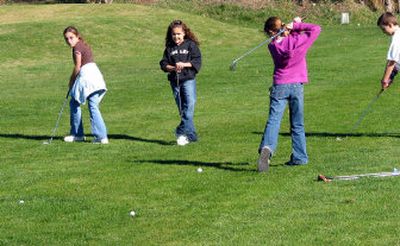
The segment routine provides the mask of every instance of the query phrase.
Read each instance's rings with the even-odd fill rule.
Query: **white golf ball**
[[[19,200],[19,204],[24,204],[24,200]]]
[[[132,210],[132,212],[131,210],[129,214],[132,218],[133,217],[136,215],[136,212]]]
[[[203,170],[200,166],[197,170],[198,174],[199,173],[203,172]]]
[[[336,141],[342,141],[342,138],[338,137],[337,136]]]

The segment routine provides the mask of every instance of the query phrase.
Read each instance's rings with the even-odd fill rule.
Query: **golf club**
[[[370,102],[366,108],[362,113],[358,120],[353,127],[351,131],[352,132],[357,129],[362,121],[370,110],[373,104],[378,100],[380,96],[380,95],[386,90],[382,88],[378,93]],[[391,84],[398,73],[397,69],[394,69],[390,76],[390,82]]]
[[[334,180],[344,180],[342,181],[349,180],[355,180],[364,177],[385,177],[400,176],[400,172],[396,169],[394,169],[393,172],[381,172],[375,173],[357,174],[353,175],[337,176],[329,176],[321,175],[323,174],[318,175],[317,180],[318,181],[330,182]]]
[[[242,59],[250,54],[265,44],[271,41],[275,38],[282,34],[286,29],[285,28],[281,28],[278,33],[269,38],[261,43],[255,47],[244,53],[244,54],[237,58],[233,60],[230,66],[230,70],[233,71],[237,70],[236,69],[237,63]]]
[[[352,128],[351,132],[352,132],[357,129],[360,124],[365,117],[368,113],[372,107],[373,104],[378,100],[380,96],[385,90],[383,89],[381,89],[376,96],[372,99],[368,105],[362,113],[358,120]]]
[[[43,144],[48,145],[46,144],[51,144],[52,141],[55,136],[57,130],[59,125],[59,122],[61,118],[63,112],[66,104],[67,103],[70,92],[71,89],[69,89],[66,95],[62,106],[58,114],[58,117],[54,128],[51,133],[50,139],[48,141],[44,141]]]
[[[179,77],[180,73],[178,72],[176,72],[176,76],[177,84],[178,91],[177,95],[178,99],[178,103],[179,113],[180,117],[182,117],[181,99],[180,94],[180,84]]]

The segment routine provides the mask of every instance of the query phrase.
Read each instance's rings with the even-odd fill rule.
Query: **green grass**
[[[173,10],[133,5],[60,5],[32,6],[14,5],[0,7],[0,137],[0,245],[321,245],[398,245],[398,228],[399,178],[369,178],[325,184],[314,181],[318,174],[339,175],[387,171],[399,166],[399,86],[395,84],[383,94],[356,132],[350,131],[363,110],[378,91],[389,40],[374,25],[322,26],[323,32],[307,56],[311,83],[305,89],[306,113],[305,117],[310,164],[304,167],[288,168],[282,166],[291,153],[287,114],[283,119],[278,149],[268,174],[256,173],[257,149],[268,113],[268,88],[271,84],[272,60],[264,48],[239,62],[236,73],[227,70],[233,59],[264,40],[259,22],[252,28]],[[95,58],[106,79],[109,90],[102,104],[102,111],[109,130],[111,144],[104,146],[87,143],[65,144],[60,137],[68,133],[68,109],[64,114],[56,138],[50,146],[41,143],[49,137],[62,103],[72,66],[70,50],[63,41],[62,32],[67,25],[77,25],[94,50]],[[181,148],[175,145],[173,131],[178,121],[178,115],[166,77],[157,66],[162,54],[166,26],[175,18],[182,18],[200,38],[204,65],[198,77],[198,99],[195,121],[200,138],[198,143]],[[131,219],[129,213],[133,208],[138,214]],[[90,128],[87,119],[84,123],[88,134]],[[201,166],[205,171],[200,174],[195,171]],[[86,107],[83,118],[89,119]]]

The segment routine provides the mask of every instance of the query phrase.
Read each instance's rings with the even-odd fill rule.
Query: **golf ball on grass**
[[[25,203],[24,200],[19,200],[18,203],[20,204],[24,204]]]
[[[203,171],[203,170],[200,166],[198,169],[197,167],[197,172],[200,173],[204,172]]]
[[[337,136],[336,141],[342,141],[342,138],[338,137]]]
[[[131,217],[135,217],[136,216],[136,212],[133,210],[132,209],[129,213],[129,214]]]

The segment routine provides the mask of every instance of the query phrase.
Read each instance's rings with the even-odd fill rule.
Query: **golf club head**
[[[236,70],[236,66],[237,64],[235,61],[231,63],[233,64],[230,65],[230,69],[231,71],[235,71]]]
[[[53,137],[51,137],[51,138],[43,142],[43,145],[48,145],[52,143]]]

